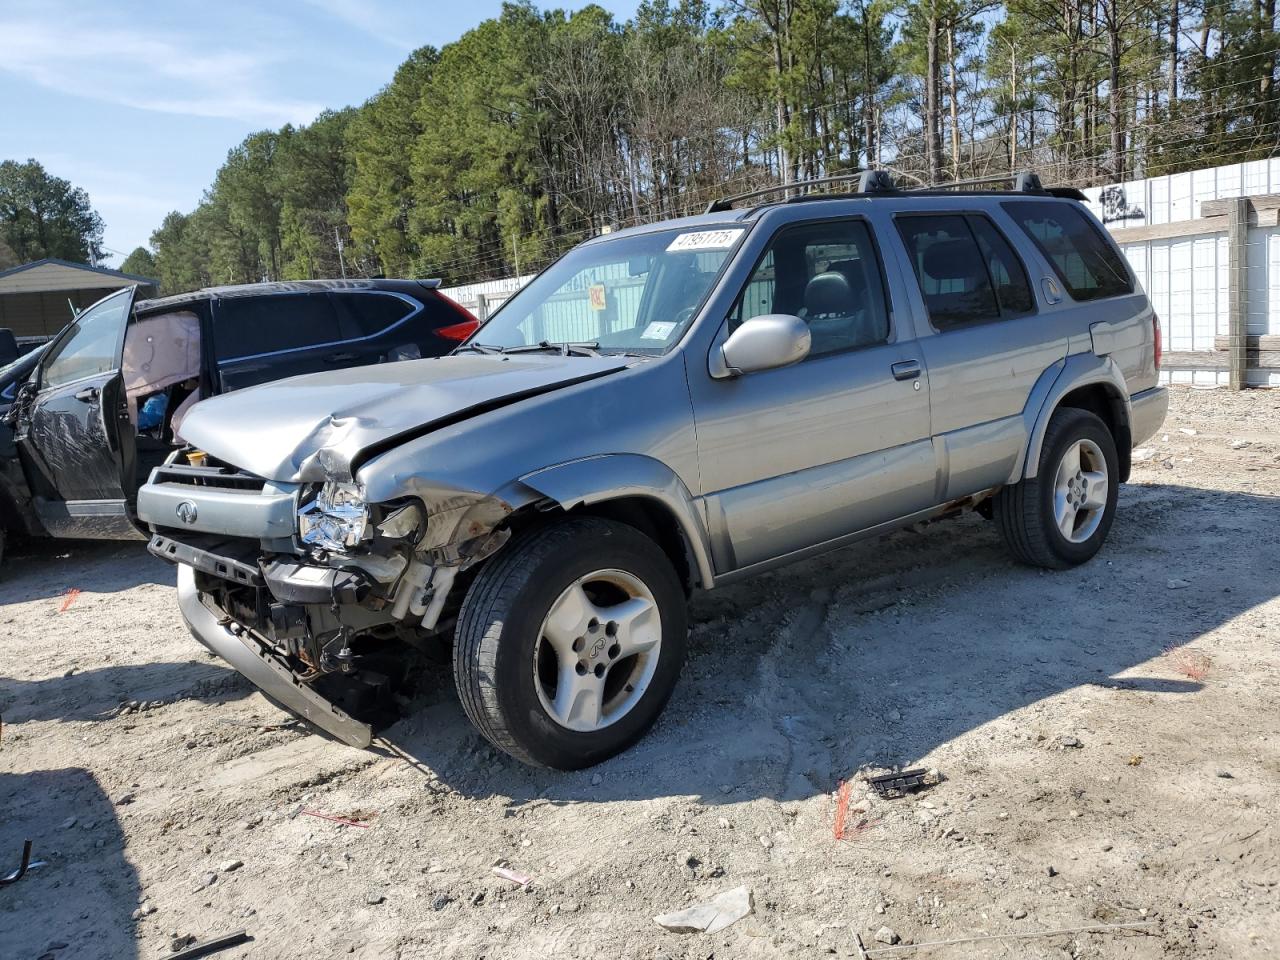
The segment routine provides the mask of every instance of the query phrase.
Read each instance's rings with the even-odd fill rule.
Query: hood
[[[436,428],[526,398],[619,371],[635,360],[624,357],[566,357],[536,354],[498,355],[467,354],[375,365],[296,377],[217,396],[194,405],[181,424],[181,438],[212,456],[267,479],[283,482],[349,477],[361,453],[399,438],[420,435]]]

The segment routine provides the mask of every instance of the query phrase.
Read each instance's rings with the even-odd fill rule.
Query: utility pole
[[[516,234],[514,232],[511,237],[512,246],[516,277],[519,278],[521,275],[520,266],[519,251]]]
[[[335,241],[340,263],[340,270],[342,279],[346,280],[345,263],[343,254],[344,248],[344,242],[340,235],[339,228],[335,224],[334,231]]]

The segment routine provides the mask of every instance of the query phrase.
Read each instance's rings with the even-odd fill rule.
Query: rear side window
[[[1013,316],[1032,312],[1035,307],[1030,287],[1024,267],[1004,237],[986,217],[974,216],[966,218],[973,232],[994,288],[1002,316]]]
[[[399,297],[380,293],[347,293],[334,295],[333,300],[337,314],[339,332],[342,340],[348,340],[376,336],[402,320],[418,306]]]
[[[330,296],[326,294],[289,294],[223,299],[216,304],[214,329],[215,355],[219,362],[337,342],[341,340],[336,313]]]
[[[1065,202],[1043,201],[1015,201],[1004,203],[1004,208],[1041,250],[1074,300],[1087,301],[1133,293],[1134,286],[1120,255],[1082,211]]]
[[[964,217],[960,215],[906,216],[897,218],[897,225],[904,242],[925,301],[931,323],[940,332],[971,324],[990,322],[1000,318],[999,306],[991,280],[976,241]]]

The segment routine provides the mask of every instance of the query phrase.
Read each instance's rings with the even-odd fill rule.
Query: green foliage
[[[155,257],[147,248],[139,246],[126,257],[119,267],[120,271],[131,275],[154,279],[158,279],[158,268]]]
[[[576,242],[605,228],[695,212],[716,196],[873,166],[889,166],[912,178],[934,182],[1034,166],[1046,180],[1081,185],[1266,156],[1280,133],[1274,0],[1009,0],[1003,8],[981,0],[644,0],[626,24],[599,7],[546,11],[520,0],[438,51],[427,46],[412,53],[381,92],[358,108],[324,113],[308,126],[254,133],[230,152],[196,211],[170,214],[152,237],[156,267],[167,293],[203,284],[339,275],[429,276],[462,282],[535,270]]]
[[[58,258],[78,262],[96,263],[102,256],[103,221],[92,207],[87,193],[63,179],[51,175],[34,159],[24,163],[8,160],[0,163],[0,236],[6,249],[6,256],[23,263],[45,258]]]

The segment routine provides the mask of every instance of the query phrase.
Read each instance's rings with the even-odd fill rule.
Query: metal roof
[[[23,275],[42,268],[55,268],[59,271],[67,269],[91,275],[80,286],[88,289],[102,287],[123,287],[135,284],[157,286],[158,280],[130,274],[108,268],[54,258],[46,258],[0,271],[0,294],[21,292],[28,293],[49,290],[74,289],[74,287],[63,285],[43,285],[33,277]],[[116,283],[104,283],[98,278],[109,279]]]

